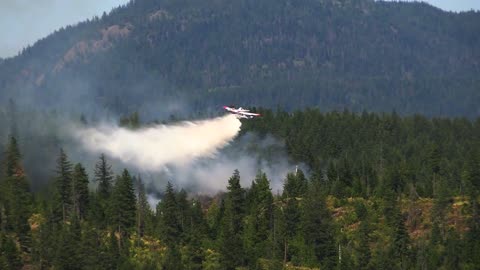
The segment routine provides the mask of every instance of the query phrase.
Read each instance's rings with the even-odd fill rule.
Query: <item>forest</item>
[[[12,135],[7,140],[2,162],[0,184],[0,269],[135,269],[480,269],[480,220],[479,207],[480,175],[480,119],[470,120],[463,118],[428,118],[418,115],[401,117],[394,112],[389,114],[340,112],[323,113],[316,109],[292,112],[276,111],[258,108],[264,117],[244,122],[242,134],[254,132],[262,136],[269,134],[284,140],[289,157],[308,166],[308,171],[296,170],[285,175],[282,192],[272,193],[269,176],[260,170],[249,186],[240,186],[241,171],[233,171],[224,192],[207,196],[199,196],[171,183],[166,184],[160,203],[151,206],[142,178],[127,169],[115,176],[108,156],[99,157],[92,172],[88,172],[85,165],[69,159],[68,153],[59,148],[50,183],[33,193],[29,185],[36,180],[22,165],[22,147]]]
[[[131,0],[128,4],[78,24],[64,27],[22,50],[17,56],[0,60],[0,269],[206,269],[211,270],[272,269],[480,269],[480,91],[480,12],[448,13],[425,3],[363,0]],[[150,124],[201,119],[218,116],[221,106],[234,103],[261,113],[263,117],[243,122],[237,141],[254,134],[253,138],[273,138],[285,145],[282,151],[251,144],[249,150],[264,161],[281,155],[299,166],[282,176],[282,190],[273,190],[273,176],[261,170],[249,180],[240,169],[229,172],[229,177],[213,180],[227,184],[216,194],[200,194],[172,180],[153,179],[166,185],[160,191],[149,188],[147,180],[135,169],[119,167],[118,161],[104,153],[92,160],[78,151],[78,145],[65,134],[72,125],[92,126],[105,121],[118,121],[123,128],[137,129]]]
[[[0,102],[5,106],[10,98],[25,108],[33,104],[38,108],[54,109],[65,112],[86,113],[106,112],[121,114],[139,111],[141,115],[165,113],[184,114],[184,117],[215,110],[219,104],[243,104],[273,108],[279,107],[288,111],[314,106],[324,111],[348,109],[352,111],[390,112],[394,109],[401,115],[418,113],[428,116],[454,116],[474,118],[479,116],[480,40],[480,12],[450,13],[421,2],[358,0],[237,0],[233,3],[225,0],[132,0],[128,4],[74,26],[66,26],[26,48],[18,56],[0,61]]]

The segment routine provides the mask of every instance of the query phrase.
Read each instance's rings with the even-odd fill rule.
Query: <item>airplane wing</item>
[[[256,117],[261,116],[260,114],[248,112],[250,111],[241,107],[237,108],[225,106],[223,106],[224,109],[230,112],[240,118],[244,118],[249,119]]]
[[[250,116],[260,116],[260,114],[247,112],[240,112],[239,114]]]

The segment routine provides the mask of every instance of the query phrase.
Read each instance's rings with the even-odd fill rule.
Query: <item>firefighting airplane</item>
[[[231,113],[235,115],[239,118],[251,119],[252,118],[261,116],[261,115],[256,113],[252,113],[248,110],[241,107],[237,108],[233,107],[223,106],[224,109]]]

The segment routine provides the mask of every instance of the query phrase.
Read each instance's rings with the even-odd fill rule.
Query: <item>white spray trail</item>
[[[165,165],[170,164],[181,165],[185,165],[198,158],[212,156],[220,149],[233,140],[240,130],[241,122],[233,115],[227,115],[225,116],[207,120],[192,122],[185,122],[175,125],[158,125],[137,130],[129,130],[129,129],[105,125],[95,128],[88,128],[77,131],[77,137],[88,151],[96,153],[104,153],[108,156],[118,159],[127,164],[133,165],[141,169],[154,172],[163,170]]]

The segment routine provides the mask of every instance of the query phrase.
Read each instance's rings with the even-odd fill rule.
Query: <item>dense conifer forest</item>
[[[448,13],[424,3],[364,0],[131,0],[128,4],[78,24],[65,27],[29,46],[15,57],[0,60],[0,269],[204,269],[211,270],[250,269],[424,269],[480,269],[480,62],[480,12]],[[116,166],[114,158],[101,153],[94,161],[75,151],[79,147],[66,133],[73,124],[87,127],[115,119],[124,128],[134,130],[152,123],[174,122],[180,119],[202,119],[219,113],[220,106],[234,103],[261,113],[263,117],[243,122],[236,141],[253,134],[257,138],[273,138],[285,144],[281,152],[251,144],[248,149],[266,161],[282,154],[299,167],[282,176],[282,190],[273,190],[273,176],[261,171],[246,181],[243,170],[232,170],[229,179],[211,179],[227,185],[218,194],[200,194],[176,182],[152,179],[165,185],[161,191],[151,189],[138,171]]]
[[[13,136],[9,137],[3,157],[0,185],[0,269],[9,269],[115,269],[477,269],[480,265],[480,222],[479,207],[480,175],[480,120],[429,118],[418,116],[400,117],[396,113],[386,114],[339,112],[322,113],[316,109],[291,113],[258,109],[265,117],[244,122],[243,133],[271,134],[285,140],[288,154],[295,160],[308,164],[308,173],[298,169],[285,175],[282,193],[272,193],[268,175],[260,171],[248,186],[240,186],[241,171],[233,171],[225,192],[210,196],[197,196],[169,183],[165,187],[161,202],[151,207],[142,178],[125,169],[118,175],[114,174],[107,156],[100,155],[92,172],[85,170],[85,165],[70,159],[64,150],[58,148],[56,166],[52,170],[50,183],[40,191],[32,192],[29,186],[36,179],[22,166],[22,147]]]
[[[142,115],[162,112],[195,114],[218,108],[219,104],[243,104],[288,110],[317,107],[324,111],[339,110],[390,112],[395,109],[400,115],[418,113],[429,116],[464,116],[472,118],[479,116],[480,40],[480,12],[449,13],[424,3],[363,0],[220,0],[132,0],[127,4],[99,17],[62,29],[26,48],[17,56],[0,62],[0,101],[4,106],[11,97],[20,105],[87,113],[108,112],[122,114],[138,110]]]

